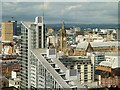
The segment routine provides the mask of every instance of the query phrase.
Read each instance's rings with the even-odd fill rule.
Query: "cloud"
[[[3,2],[119,2],[119,0],[96,0],[98,1],[94,0],[0,0]]]
[[[79,8],[82,6],[80,5],[73,5],[75,6],[70,6],[66,9],[70,10],[74,9]]]
[[[58,23],[64,21],[70,23],[86,23],[84,24],[91,23],[117,23],[118,21],[118,3],[108,2],[105,3],[101,2],[98,3],[98,2],[64,2],[38,2],[40,3],[36,2],[4,2],[2,6],[3,20],[6,20],[13,16],[18,20],[34,20],[34,17],[37,16],[42,16],[44,11],[45,22],[48,23],[55,22],[53,23]]]

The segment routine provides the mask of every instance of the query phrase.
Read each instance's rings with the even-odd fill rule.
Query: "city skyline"
[[[0,63],[1,67],[0,79],[1,81],[0,88],[5,90],[8,89],[13,90],[11,89],[19,90],[23,89],[26,90],[30,89],[34,90],[39,89],[62,90],[60,89],[79,90],[83,89],[88,90],[101,89],[113,90],[120,89],[120,64],[119,60],[120,56],[117,54],[120,50],[119,27],[119,5],[118,0],[100,0],[97,1],[93,0],[68,0],[70,1],[64,0],[56,0],[20,0],[1,0],[0,5],[0,32]]]
[[[116,2],[43,2],[45,3],[41,2],[3,2],[2,5],[2,20],[4,21],[11,20],[11,17],[14,17],[15,20],[21,21],[25,20],[26,21],[31,21],[32,19],[33,18],[37,16],[43,16],[44,14],[44,22],[49,24],[54,23],[61,23],[63,21],[67,23],[91,24],[118,24],[118,3]]]
[[[54,33],[54,29],[52,28],[47,28],[48,32],[45,32],[46,28],[45,29],[45,24],[43,22],[43,18],[42,16],[40,17],[36,17],[34,22],[26,22],[22,21],[21,24],[21,31],[20,36],[12,36],[14,35],[13,30],[14,32],[14,28],[11,27],[17,27],[17,24],[13,24],[13,22],[3,22],[2,25],[1,55],[1,63],[2,67],[1,69],[2,73],[0,74],[5,78],[0,78],[1,79],[6,79],[2,81],[1,87],[6,89],[7,88],[14,88],[23,89],[27,90],[28,88],[31,89],[48,89],[48,88],[52,90],[52,88],[57,89],[62,89],[67,88],[71,90],[75,90],[84,89],[89,90],[94,88],[97,89],[104,89],[108,88],[108,90],[112,88],[117,89],[115,88],[120,88],[120,76],[118,72],[120,71],[120,67],[118,54],[119,48],[119,40],[117,37],[117,31],[119,31],[114,28],[112,29],[109,28],[103,29],[102,28],[98,29],[99,28],[93,29],[87,29],[83,31],[82,30],[82,29],[78,27],[70,28],[66,28],[66,26],[63,21],[60,29],[59,30],[56,34],[52,34]]]

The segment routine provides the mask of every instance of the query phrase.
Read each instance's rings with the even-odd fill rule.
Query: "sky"
[[[118,2],[43,2],[45,3],[41,2],[9,2],[9,0],[5,0],[7,1],[2,2],[2,21],[6,21],[11,20],[11,17],[14,17],[15,20],[22,21],[34,21],[34,18],[37,16],[43,16],[44,14],[44,22],[47,23],[51,24],[52,23],[61,23],[63,21],[67,23],[72,23],[89,24],[117,24],[118,22]],[[18,1],[20,0],[16,0]]]

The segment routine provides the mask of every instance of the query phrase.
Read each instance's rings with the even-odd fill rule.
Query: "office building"
[[[45,28],[43,22],[43,17],[36,17],[35,20],[35,22],[21,22],[22,26],[21,24],[21,34],[22,32],[21,41],[22,39],[21,44],[21,61],[20,59],[21,63],[21,88],[27,89],[30,88],[30,50],[34,48],[44,48],[45,46]]]
[[[92,67],[94,67],[92,62],[90,58],[86,57],[80,57],[76,56],[78,57],[74,56],[64,56],[58,59],[69,69],[77,69],[78,71],[79,80],[81,84],[87,82],[93,82],[94,80],[94,74],[93,71],[94,73],[94,68]]]
[[[93,52],[95,53],[91,53],[91,58],[93,58],[95,66],[99,65],[100,62],[101,64],[101,62],[106,60],[105,57],[105,53],[101,52]]]
[[[1,33],[2,37],[2,42],[12,42],[13,40],[13,23],[11,22],[2,22],[2,35]]]
[[[17,21],[15,21],[11,20],[13,21],[9,21],[13,23],[13,35],[16,36],[17,36]]]

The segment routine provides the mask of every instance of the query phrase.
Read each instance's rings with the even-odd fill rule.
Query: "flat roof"
[[[62,60],[63,60],[67,59],[65,60],[72,60],[77,61],[75,60],[80,61],[84,61],[89,60],[87,61],[92,60],[90,58],[86,56],[82,57],[78,56],[72,56],[64,57],[65,56],[58,58]]]

